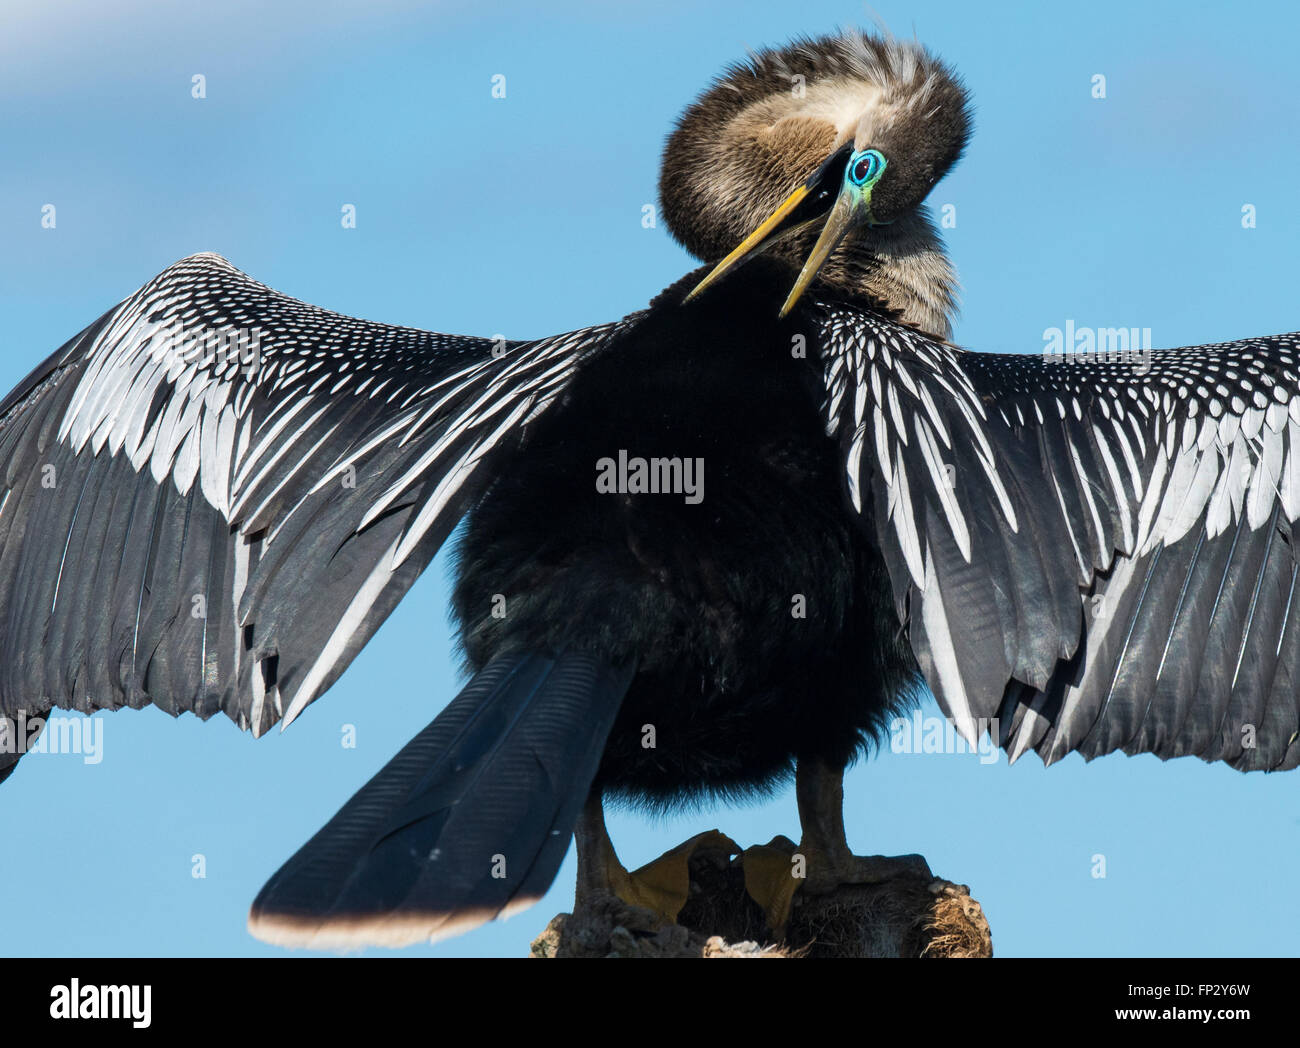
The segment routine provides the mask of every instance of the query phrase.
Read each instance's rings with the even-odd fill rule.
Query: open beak
[[[787,315],[849,230],[869,217],[870,194],[843,182],[844,169],[853,148],[850,142],[834,153],[766,219],[710,272],[686,297],[686,302],[694,299],[730,271],[779,241],[814,224],[825,216],[825,221],[818,239],[779,313],[782,318]]]
[[[862,194],[854,187],[846,185],[836,199],[814,247],[779,312],[779,316],[783,318],[789,313],[808,286],[815,278],[833,251],[858,220]]]

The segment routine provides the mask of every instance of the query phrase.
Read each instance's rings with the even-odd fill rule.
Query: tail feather
[[[525,653],[500,656],[488,663],[430,725],[413,739],[265,884],[248,917],[251,934],[280,945],[345,948],[374,944],[396,946],[443,938],[534,903],[548,889],[561,863],[633,670],[615,669],[586,653],[569,652],[554,656]]]

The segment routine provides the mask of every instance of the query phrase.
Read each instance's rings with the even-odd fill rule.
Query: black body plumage
[[[794,757],[819,758],[840,768],[908,696],[916,665],[894,614],[884,565],[866,533],[845,516],[839,450],[822,423],[822,362],[804,351],[811,322],[806,311],[775,319],[769,305],[790,277],[787,267],[759,260],[710,295],[685,305],[680,301],[704,273],[692,273],[664,292],[598,356],[583,364],[554,412],[544,415],[471,513],[459,550],[455,603],[467,659],[476,667],[500,651],[585,649],[616,663],[635,660],[638,670],[606,748],[598,784],[655,806],[681,802],[707,791],[740,796],[788,777]],[[693,505],[680,493],[599,492],[596,463],[622,452],[645,459],[697,460],[702,467],[702,499]]]

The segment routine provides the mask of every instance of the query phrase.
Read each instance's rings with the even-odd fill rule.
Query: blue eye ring
[[[847,181],[859,187],[867,186],[878,180],[887,165],[885,157],[876,149],[867,149],[850,157],[845,176]]]

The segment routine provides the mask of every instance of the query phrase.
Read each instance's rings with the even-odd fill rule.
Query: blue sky
[[[956,209],[947,237],[966,291],[956,339],[974,349],[1038,353],[1050,327],[1147,327],[1157,348],[1300,329],[1295,245],[1300,242],[1300,81],[1293,55],[1300,14],[1282,1],[1220,8],[1182,3],[882,3],[778,2],[496,3],[333,2],[299,3],[10,0],[0,19],[0,387],[7,389],[67,338],[179,256],[215,250],[255,277],[297,297],[361,317],[454,332],[530,337],[615,318],[639,307],[693,264],[660,227],[642,228],[642,205],[654,202],[659,154],[671,121],[722,66],[755,47],[881,17],[898,34],[914,34],[961,70],[976,98],[976,133],[964,162],[930,197]],[[255,741],[226,722],[126,711],[103,718],[103,761],[33,754],[0,790],[0,955],[277,955],[245,931],[246,908],[265,879],[457,691],[446,605],[446,562],[440,557],[340,682],[287,732]],[[845,786],[850,842],[865,853],[923,852],[937,873],[969,884],[988,914],[999,955],[1243,955],[1293,952],[1281,929],[1300,925],[1300,779],[1148,757],[982,764],[972,755],[886,755],[855,767]],[[656,821],[617,812],[610,832],[631,867],[714,825],[745,844],[798,833],[792,794],[757,807],[714,809]],[[572,900],[572,852],[548,897],[528,913],[409,955],[523,955],[531,938]],[[357,228],[340,227],[342,205],[356,205]],[[55,204],[56,228],[41,228],[43,205]],[[206,77],[206,99],[191,97],[193,75]],[[357,748],[341,746],[344,725],[356,726]],[[506,98],[491,97],[495,74],[506,77]],[[1094,75],[1106,77],[1106,98],[1093,98]]]

